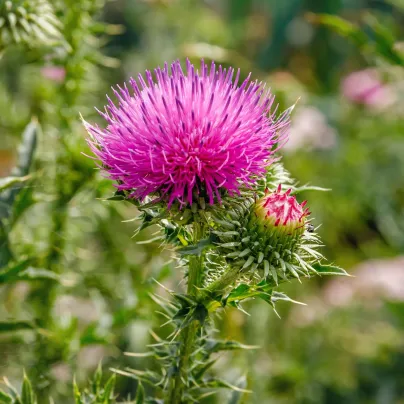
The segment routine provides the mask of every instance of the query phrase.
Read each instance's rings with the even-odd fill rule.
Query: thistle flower
[[[179,61],[172,63],[170,71],[167,64],[154,70],[154,79],[150,71],[146,71],[146,81],[140,74],[137,82],[131,78],[132,95],[126,85],[114,92],[119,102],[118,107],[109,99],[109,104],[101,114],[107,122],[106,129],[83,122],[90,136],[89,145],[109,177],[118,182],[117,189],[129,192],[129,197],[142,200],[149,195],[157,195],[168,202],[168,207],[177,200],[182,206],[203,197],[212,205],[215,200],[220,201],[224,190],[233,195],[243,186],[251,186],[272,161],[275,150],[285,140],[289,122],[288,110],[277,119],[271,109],[274,99],[269,90],[265,91],[265,84],[250,81],[250,75],[238,86],[240,71],[235,74],[233,67],[226,70],[212,62],[210,70],[202,59],[200,72],[187,59],[186,72],[183,72]]]
[[[279,278],[287,280],[292,277],[307,276],[317,271],[311,265],[320,260],[323,256],[315,250],[319,245],[319,240],[308,218],[310,212],[305,206],[307,201],[299,203],[291,193],[291,189],[282,193],[280,184],[276,191],[267,194],[254,203],[241,204],[232,211],[225,213],[226,217],[221,217],[217,219],[218,229],[214,231],[219,240],[217,244],[221,255],[225,256],[227,262],[230,267],[238,267],[242,274],[249,272],[259,281],[264,277],[276,284]]]

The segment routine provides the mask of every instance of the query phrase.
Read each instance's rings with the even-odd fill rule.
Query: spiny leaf
[[[334,275],[351,276],[343,269],[337,266],[331,265],[327,265],[319,263],[313,263],[312,266],[318,274],[323,275]]]
[[[211,238],[207,238],[205,239],[201,239],[199,243],[191,245],[181,248],[176,251],[178,251],[180,255],[195,255],[200,256],[204,250],[208,248],[213,246]]]
[[[202,377],[206,372],[209,369],[216,363],[217,359],[213,359],[213,360],[208,361],[202,365],[203,366],[198,367],[197,371],[194,376],[196,381],[200,380]]]
[[[250,350],[257,349],[260,347],[258,346],[253,346],[241,344],[240,342],[229,340],[228,341],[222,340],[208,339],[205,344],[205,347],[208,352],[211,353],[223,351],[236,350]]]
[[[318,191],[327,192],[332,190],[328,188],[324,188],[316,186],[304,185],[306,186],[296,187],[293,191],[292,189],[291,195],[295,195],[306,191]]]
[[[234,385],[226,381],[219,379],[213,379],[203,382],[205,383],[201,383],[201,387],[206,388],[225,388],[244,393],[251,393],[251,391],[249,390],[244,389]]]

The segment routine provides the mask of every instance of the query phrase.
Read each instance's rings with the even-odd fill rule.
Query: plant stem
[[[201,327],[201,323],[195,320],[181,332],[180,341],[178,368],[167,397],[166,404],[181,404],[184,390],[188,383],[189,365],[191,360],[191,356],[194,349],[195,339]],[[198,288],[201,284],[203,269],[203,255],[198,256],[190,256],[189,260],[187,293],[191,296],[196,296],[198,292]],[[195,221],[193,225],[194,232],[193,237],[193,242],[196,243],[204,237],[204,225],[197,221]]]

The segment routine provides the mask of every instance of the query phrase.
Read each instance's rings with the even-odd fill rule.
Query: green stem
[[[195,320],[181,332],[180,341],[178,369],[175,376],[167,396],[166,404],[179,404],[183,403],[182,399],[184,391],[188,383],[188,378],[192,352],[194,351],[195,340],[201,327],[201,323]],[[189,258],[188,279],[187,293],[191,296],[196,296],[198,292],[198,288],[201,284],[203,269],[203,255],[199,256],[192,256]],[[194,230],[193,240],[195,244],[204,237],[204,225],[196,221],[193,224]]]

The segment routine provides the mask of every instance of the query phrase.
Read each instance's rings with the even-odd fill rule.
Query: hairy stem
[[[174,379],[171,383],[170,389],[167,397],[166,404],[178,404],[183,403],[182,397],[185,389],[188,383],[188,374],[190,366],[192,352],[194,351],[195,339],[201,327],[201,323],[195,320],[181,332],[178,368]],[[198,292],[198,288],[201,284],[203,271],[203,255],[198,256],[192,256],[189,258],[188,279],[187,293],[191,296],[196,296]],[[197,221],[194,221],[194,243],[196,243],[204,237],[204,225]]]

